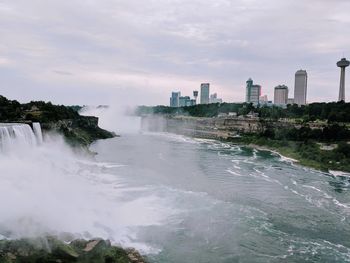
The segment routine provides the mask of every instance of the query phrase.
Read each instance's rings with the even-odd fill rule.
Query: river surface
[[[109,176],[104,183],[111,185],[116,204],[133,203],[132,210],[127,206],[126,220],[128,224],[126,237],[148,254],[150,262],[314,262],[350,262],[350,193],[349,176],[335,176],[295,165],[287,159],[270,152],[256,150],[211,140],[192,139],[187,137],[163,133],[146,133],[142,134],[125,135],[119,138],[98,141],[90,148],[98,153],[97,161],[102,164],[101,169]],[[123,216],[123,206],[119,214]]]

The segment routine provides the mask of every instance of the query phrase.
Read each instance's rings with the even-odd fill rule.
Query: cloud
[[[59,103],[72,103],[71,93],[82,93],[74,98],[79,104],[107,101],[112,97],[125,98],[131,96],[130,101],[144,99],[144,104],[167,104],[171,90],[179,90],[189,95],[203,82],[211,81],[213,90],[227,101],[240,101],[244,99],[245,81],[250,77],[263,86],[263,90],[272,100],[273,86],[286,83],[292,90],[295,71],[302,67],[309,71],[309,101],[322,100],[336,100],[339,78],[335,62],[344,54],[350,53],[350,22],[346,12],[350,7],[348,1],[302,0],[269,1],[247,0],[191,0],[139,1],[105,0],[41,1],[10,0],[0,2],[0,33],[3,37],[0,46],[0,75],[6,75],[2,90],[5,95],[23,100],[46,98]]]

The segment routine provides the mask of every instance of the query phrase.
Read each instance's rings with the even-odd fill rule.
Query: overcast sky
[[[344,55],[350,57],[350,0],[115,0],[0,0],[0,94],[23,102],[35,99],[48,100],[58,103],[71,104],[108,104],[119,101],[135,102],[139,104],[169,104],[170,91],[180,91],[185,95],[191,95],[193,90],[198,90],[201,82],[211,82],[211,93],[215,92],[227,102],[244,101],[245,81],[250,77],[263,87],[262,93],[273,99],[273,88],[279,84],[286,84],[290,89],[290,97],[293,97],[295,72],[299,69],[306,69],[309,76],[308,101],[337,101],[339,85],[339,70],[335,64]],[[350,100],[350,73],[349,69],[346,95]]]

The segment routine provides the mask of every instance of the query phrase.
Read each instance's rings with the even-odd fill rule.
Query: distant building
[[[294,104],[294,98],[288,98],[287,103],[287,105],[291,104],[290,105]]]
[[[346,58],[342,58],[341,60],[337,62],[337,66],[341,68],[340,83],[339,92],[339,96],[338,101],[344,101],[345,103],[345,68],[349,66],[350,65],[350,61],[346,60]]]
[[[221,98],[217,98],[217,93],[212,94],[210,96],[209,103],[222,103],[222,99]]]
[[[253,84],[253,80],[250,78],[249,78],[246,83],[246,102],[255,104],[259,104],[259,99],[261,95],[261,86],[259,85],[255,85]]]
[[[197,99],[199,92],[196,90],[194,90],[193,93],[194,100],[197,101]]]
[[[180,103],[180,100],[181,92],[172,92],[172,94],[170,100],[170,107],[179,107]]]
[[[263,95],[259,97],[259,102],[262,103],[267,103],[268,102],[268,98],[267,95]]]
[[[295,78],[294,97],[294,103],[300,105],[304,105],[306,104],[307,92],[307,77],[308,79],[307,72],[304,70],[300,70],[295,73]]]
[[[208,83],[202,83],[201,86],[200,100],[200,104],[209,104],[209,98],[210,88],[210,84]]]
[[[196,105],[196,103],[194,99],[192,99],[188,96],[182,96],[180,97],[179,98],[179,107],[191,106]]]
[[[288,101],[288,87],[285,85],[279,85],[274,88],[274,104],[279,105],[287,105]]]

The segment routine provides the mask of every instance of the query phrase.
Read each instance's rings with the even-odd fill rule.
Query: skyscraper
[[[253,84],[253,80],[250,78],[249,78],[246,83],[246,102],[255,104],[259,104],[259,99],[261,95],[261,86],[259,85],[255,85]]]
[[[179,102],[180,104],[179,98],[180,100],[181,93],[179,92],[172,92],[172,95],[170,99],[170,107],[178,107],[180,106]]]
[[[201,86],[200,103],[201,104],[209,104],[209,90],[210,84],[208,83],[202,83]]]
[[[306,104],[307,90],[307,72],[304,70],[298,70],[295,74],[295,78],[294,97],[294,103],[300,105],[304,105]]]
[[[274,104],[281,105],[286,105],[288,102],[288,87],[285,85],[279,85],[274,88]]]

